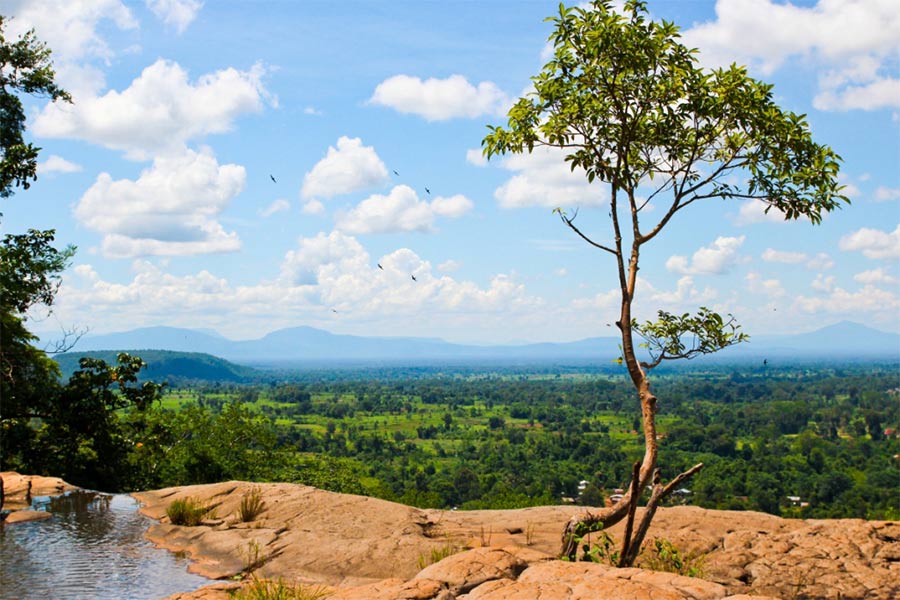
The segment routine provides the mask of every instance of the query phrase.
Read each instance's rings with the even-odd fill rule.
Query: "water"
[[[188,560],[165,550],[156,548],[142,536],[154,521],[138,513],[139,503],[129,496],[80,491],[53,498],[43,497],[33,499],[32,509],[52,512],[53,519],[0,526],[0,600],[34,598],[120,600],[156,600],[178,592],[193,591],[211,581],[187,572]]]

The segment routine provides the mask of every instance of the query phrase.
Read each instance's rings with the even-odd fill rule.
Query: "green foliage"
[[[639,565],[643,568],[658,571],[668,572],[690,577],[702,578],[704,557],[693,553],[684,554],[671,542],[663,538],[655,538],[653,542],[653,548],[649,550],[644,550],[639,560]]]
[[[175,500],[167,507],[166,514],[173,525],[186,526],[196,526],[201,524],[203,520],[211,511],[211,507],[202,503],[197,499],[192,497]]]
[[[30,188],[30,180],[36,180],[38,148],[24,141],[26,115],[18,93],[48,96],[53,101],[60,100],[71,102],[71,96],[54,83],[55,74],[50,63],[50,50],[36,38],[33,29],[16,40],[7,40],[3,30],[7,18],[0,14],[0,197],[10,197],[15,187]]]
[[[440,546],[431,548],[427,554],[420,554],[417,560],[417,566],[420,571],[430,565],[438,562],[448,557],[461,551],[461,547],[447,537],[444,544]]]
[[[318,585],[298,584],[289,583],[280,578],[276,580],[268,580],[254,576],[248,582],[230,596],[235,600],[321,600],[327,598],[331,593],[327,588]]]
[[[237,518],[239,522],[247,523],[255,520],[261,514],[265,507],[265,503],[262,498],[261,492],[258,487],[254,487],[243,494],[237,512]]]
[[[679,316],[663,311],[658,312],[659,319],[655,322],[638,323],[634,320],[632,327],[645,341],[644,346],[651,355],[651,362],[640,363],[646,368],[652,368],[667,360],[691,359],[704,354],[712,354],[726,347],[749,340],[749,336],[739,331],[740,327],[731,314],[726,321],[721,315],[701,306],[696,316],[686,313]]]
[[[564,556],[562,560],[571,561],[576,560],[606,564],[617,567],[619,560],[619,551],[615,549],[614,541],[603,529],[602,522],[593,522],[589,523],[581,522],[577,524],[573,534],[575,553],[580,549],[582,556]]]
[[[635,211],[646,205],[636,203],[635,189],[651,181],[650,199],[667,193],[673,202],[649,235],[654,235],[676,211],[697,200],[711,197],[756,199],[783,212],[788,219],[806,217],[818,224],[824,211],[831,211],[847,201],[837,180],[840,158],[830,148],[813,142],[804,116],[780,109],[773,100],[772,86],[750,78],[745,67],[733,66],[708,72],[700,67],[695,52],[679,42],[679,28],[670,22],[649,20],[645,3],[629,0],[620,14],[609,1],[596,0],[587,6],[560,7],[551,38],[555,55],[533,80],[535,92],[521,99],[509,110],[508,128],[492,127],[483,142],[485,155],[531,152],[535,146],[555,146],[566,150],[569,165],[583,169],[589,181],[598,180],[612,185],[614,208],[616,192],[624,192]],[[746,176],[744,185],[733,184],[731,175]]]

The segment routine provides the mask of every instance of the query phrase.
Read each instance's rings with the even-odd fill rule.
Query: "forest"
[[[420,507],[472,509],[521,507],[572,502],[599,507],[629,480],[632,463],[640,458],[644,445],[632,388],[624,375],[589,373],[587,369],[459,368],[318,369],[279,374],[266,384],[192,382],[182,379],[161,388],[151,404],[117,408],[106,425],[89,430],[38,428],[29,452],[7,453],[3,467],[59,475],[79,485],[111,492],[238,479],[303,483],[334,491],[374,496]],[[898,396],[900,385],[895,363],[877,365],[717,366],[666,371],[658,377],[660,462],[665,478],[700,461],[706,466],[669,502],[732,510],[758,510],[789,517],[900,519],[897,494],[900,481]],[[71,377],[76,382],[98,365],[89,362]]]

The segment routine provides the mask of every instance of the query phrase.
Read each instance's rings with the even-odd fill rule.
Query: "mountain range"
[[[513,363],[517,362],[614,360],[619,354],[617,337],[595,337],[567,343],[545,343],[485,346],[456,344],[433,338],[391,337],[373,337],[335,334],[319,329],[304,326],[278,330],[254,340],[230,340],[213,331],[166,327],[151,327],[100,335],[86,334],[70,352],[98,351],[162,350],[208,354],[241,364],[267,366],[286,366],[299,363],[374,362],[404,363],[482,361]],[[790,357],[798,359],[854,359],[879,358],[887,360],[900,360],[900,335],[881,331],[859,324],[846,321],[803,334],[753,336],[750,342],[726,349],[711,358],[718,360],[743,360],[761,358]]]

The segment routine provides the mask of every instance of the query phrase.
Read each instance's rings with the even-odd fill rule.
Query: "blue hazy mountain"
[[[573,342],[486,346],[454,344],[435,338],[393,337],[372,337],[336,334],[306,326],[277,330],[255,340],[229,340],[212,331],[164,327],[151,327],[104,335],[85,335],[70,352],[105,350],[162,350],[203,353],[246,364],[352,361],[385,361],[398,362],[487,360],[505,362],[579,360],[612,360],[619,355],[617,337],[589,338]],[[750,342],[724,350],[716,356],[716,360],[745,359],[756,357],[790,357],[799,359],[880,357],[889,360],[900,360],[900,336],[846,321],[804,334],[753,336]]]

